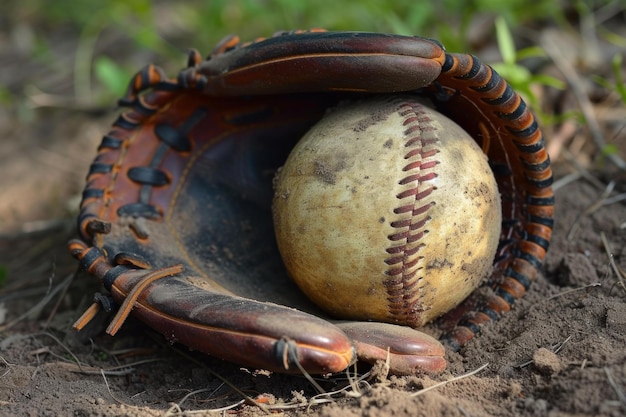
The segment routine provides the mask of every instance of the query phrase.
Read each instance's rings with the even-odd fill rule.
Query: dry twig
[[[66,288],[73,281],[74,274],[69,274],[64,280],[55,287],[41,300],[27,311],[12,321],[0,327],[0,331],[4,331],[8,330],[23,320],[31,316],[35,313],[40,311],[55,295]]]
[[[577,218],[570,228],[567,235],[567,239],[568,241],[572,240],[578,228],[579,223],[583,216],[588,216],[592,214],[600,208],[607,205],[605,202],[611,194],[615,186],[615,181],[610,181],[606,186],[603,192],[599,198],[585,209],[582,214],[582,215]]]
[[[609,259],[610,264],[612,268],[616,275],[619,284],[626,293],[626,286],[624,282],[625,278],[622,271],[616,264],[614,258],[613,253],[610,247],[607,239],[603,231],[600,234],[603,245]]]
[[[542,47],[551,58],[556,66],[561,72],[567,81],[585,119],[592,138],[597,148],[602,151],[607,147],[601,129],[594,112],[593,106],[582,87],[583,83],[575,70],[567,61],[559,48],[550,36],[544,36],[541,41]],[[626,170],[626,162],[615,154],[605,155],[614,165],[623,170]]]
[[[626,407],[626,394],[622,391],[613,378],[612,374],[609,368],[604,366],[604,370],[607,377],[607,379],[609,383],[614,390],[618,397],[618,398],[622,404]]]
[[[462,375],[452,378],[452,379],[440,382],[434,385],[420,390],[410,395],[413,397],[416,397],[436,388],[446,385],[452,382],[458,381],[474,375],[478,373],[484,369],[488,367],[489,363],[487,363],[472,371]]]
[[[598,287],[602,285],[600,282],[594,282],[583,286],[563,291],[559,293],[542,300],[542,302],[548,301],[553,299],[567,295],[576,292],[594,287]]]

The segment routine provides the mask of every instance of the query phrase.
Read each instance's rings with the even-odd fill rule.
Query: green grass
[[[530,58],[545,57],[545,53],[541,48],[534,46],[522,49],[517,49],[511,32],[504,18],[498,17],[495,22],[496,35],[499,49],[502,58],[502,62],[496,63],[492,63],[492,67],[504,78],[508,81],[512,88],[522,95],[529,104],[533,107],[539,109],[538,99],[533,91],[533,85],[539,85],[549,86],[559,89],[565,89],[565,83],[554,77],[542,74],[534,74],[527,68],[519,63],[520,61]]]

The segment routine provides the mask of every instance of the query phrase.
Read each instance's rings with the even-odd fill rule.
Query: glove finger
[[[358,359],[370,363],[389,360],[390,373],[408,375],[418,372],[428,372],[432,373],[444,371],[446,364],[444,357],[445,350],[442,344],[432,337],[423,333],[405,326],[399,326],[385,323],[365,322],[337,322],[337,326],[346,333],[356,347]]]
[[[152,283],[142,292],[133,306],[133,314],[173,342],[179,342],[189,347],[226,360],[248,366],[282,372],[299,372],[294,360],[310,373],[328,373],[344,370],[354,359],[354,349],[351,342],[341,330],[329,322],[309,314],[290,308],[206,290],[191,284],[186,280],[173,277],[166,277]],[[126,273],[117,277],[112,288],[112,295],[117,300],[124,301],[135,285],[140,284],[143,277],[136,273]]]

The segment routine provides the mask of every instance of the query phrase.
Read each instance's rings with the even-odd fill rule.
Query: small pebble
[[[548,375],[552,375],[558,373],[562,369],[562,365],[560,360],[558,356],[553,352],[545,348],[538,348],[533,355],[534,366],[543,374]]]
[[[529,411],[534,415],[546,415],[548,408],[548,402],[543,399],[527,398],[524,402],[524,408]]]

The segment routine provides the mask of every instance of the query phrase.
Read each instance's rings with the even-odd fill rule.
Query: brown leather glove
[[[455,350],[472,338],[482,324],[501,315],[528,289],[543,261],[551,235],[553,210],[552,175],[541,131],[521,98],[490,68],[468,54],[448,54],[438,42],[417,37],[365,33],[302,31],[277,34],[273,37],[242,46],[236,37],[226,38],[205,61],[193,50],[187,67],[174,79],[168,79],[158,67],[148,66],[135,76],[120,104],[126,108],[103,139],[87,178],[78,221],[80,237],[68,245],[82,267],[102,282],[119,310],[107,332],[115,334],[129,312],[173,341],[239,364],[283,372],[340,372],[358,357],[368,361],[388,358],[393,372],[439,371],[445,367],[444,351],[437,341],[410,328],[380,323],[329,322],[300,292],[287,277],[276,248],[270,209],[273,175],[297,140],[337,102],[370,94],[403,92],[422,96],[471,134],[488,156],[502,199],[503,226],[488,295],[475,296],[462,306],[459,324],[444,338]],[[97,301],[74,326],[82,328],[102,304]]]

